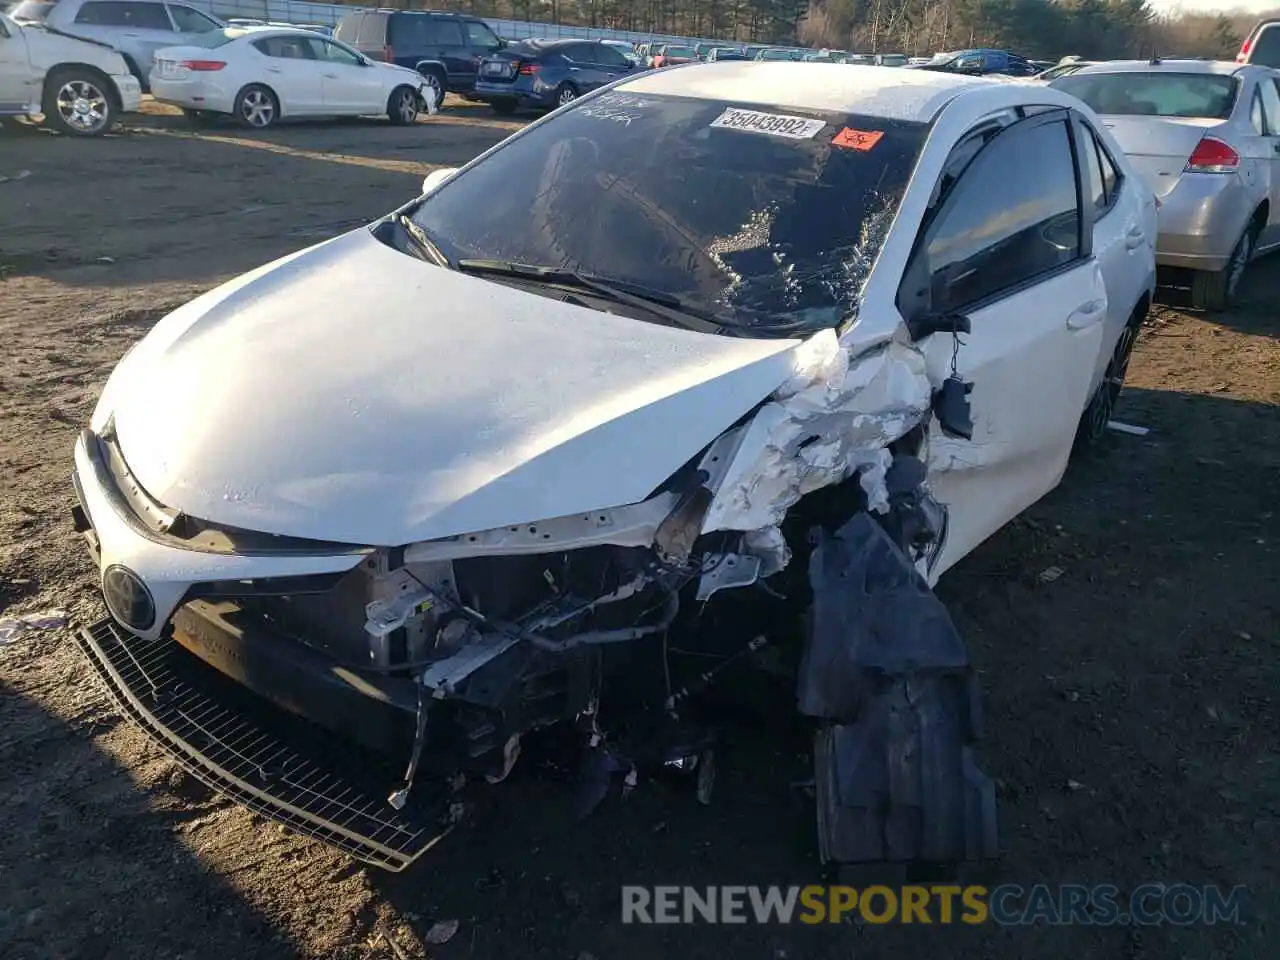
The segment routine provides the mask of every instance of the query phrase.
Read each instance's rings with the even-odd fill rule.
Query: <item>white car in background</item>
[[[411,69],[374,61],[341,43],[303,28],[228,28],[204,34],[189,44],[157,50],[149,84],[156,100],[181,107],[190,119],[201,124],[229,115],[246,128],[266,129],[282,118],[386,115],[394,125],[414,124],[420,112],[435,113],[439,104],[423,77]]]
[[[141,88],[120,54],[105,44],[65,36],[49,30],[37,22],[21,24],[0,13],[0,117],[43,117],[46,123],[64,133],[82,136],[97,136],[111,129],[121,112],[134,112],[140,108]]]
[[[395,841],[415,777],[428,798],[457,775],[503,781],[529,732],[556,726],[582,750],[582,814],[649,764],[709,769],[690,698],[728,663],[768,642],[796,645],[798,707],[813,723],[820,847],[827,862],[985,859],[996,854],[994,785],[975,767],[976,687],[962,639],[930,586],[945,570],[1060,483],[1074,446],[1101,438],[1154,289],[1155,200],[1097,117],[1080,101],[1053,88],[936,73],[811,63],[716,62],[632,76],[546,115],[458,170],[433,170],[418,197],[383,219],[250,272],[169,313],[116,367],[75,450],[76,523],[98,561],[109,618],[80,633],[82,646],[133,717],[193,769],[264,813],[396,870],[429,847],[430,831]],[[281,774],[274,733],[220,734],[183,717],[218,716],[217,730],[244,730],[212,701],[194,704],[166,664],[195,655],[261,696],[403,763],[373,796],[335,775]]]

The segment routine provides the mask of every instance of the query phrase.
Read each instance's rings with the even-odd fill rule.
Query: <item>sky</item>
[[[1280,0],[1148,0],[1149,5],[1160,13],[1173,12],[1179,7],[1188,11],[1201,12],[1216,12],[1243,11],[1255,13],[1280,7]]]

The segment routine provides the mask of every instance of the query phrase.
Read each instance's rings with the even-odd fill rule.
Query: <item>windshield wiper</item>
[[[529,281],[572,287],[588,291],[600,297],[645,311],[683,328],[706,333],[737,335],[732,329],[711,319],[703,312],[689,305],[678,296],[624,281],[603,278],[562,268],[495,259],[468,259],[459,259],[453,266],[459,271],[466,272],[499,274]]]
[[[391,218],[404,232],[414,247],[427,261],[446,268],[453,266],[440,248],[425,230],[410,217],[402,213],[395,213]]]

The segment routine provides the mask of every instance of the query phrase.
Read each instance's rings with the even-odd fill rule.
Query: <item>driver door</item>
[[[327,40],[309,39],[309,43],[315,48],[320,66],[322,94],[325,112],[340,114],[365,115],[381,114],[386,111],[388,92],[383,85],[384,69],[369,66],[355,53]]]
[[[974,385],[969,398],[973,427],[970,441],[944,435],[935,417],[929,443],[930,482],[938,500],[950,508],[946,541],[933,573],[935,577],[1059,483],[1065,469],[1103,338],[1108,301],[1102,272],[1092,255],[1092,218],[1081,209],[1069,112],[1056,110],[973,135],[957,145],[943,177],[945,186],[926,219],[899,289],[898,304],[906,320],[954,312],[969,318],[969,334],[934,333],[923,342],[931,376],[939,381],[952,371]]]

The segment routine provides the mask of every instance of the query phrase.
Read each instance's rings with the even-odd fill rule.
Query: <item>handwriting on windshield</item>
[[[642,118],[644,108],[650,105],[644,99],[633,95],[617,93],[608,93],[594,98],[579,108],[578,112],[581,116],[613,121],[628,126],[634,121]]]

